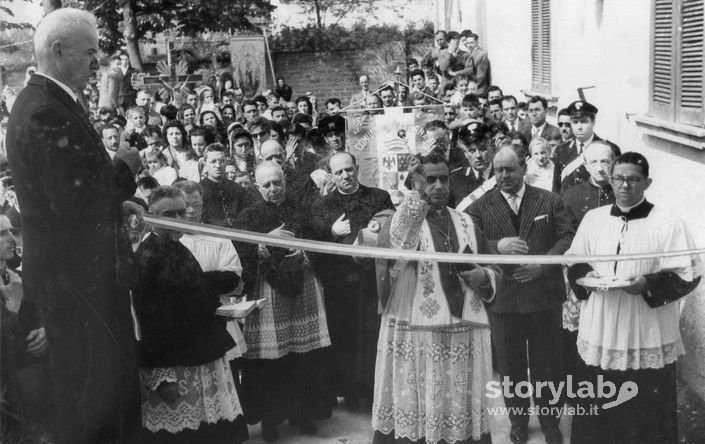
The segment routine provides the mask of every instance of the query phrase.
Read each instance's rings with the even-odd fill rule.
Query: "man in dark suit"
[[[121,203],[134,194],[135,183],[124,162],[113,165],[76,94],[83,90],[89,78],[98,68],[98,40],[96,19],[91,13],[64,7],[45,16],[36,29],[34,41],[38,70],[18,97],[9,120],[7,138],[8,154],[20,207],[24,234],[23,276],[26,299],[36,301],[44,311],[50,350],[52,396],[56,411],[56,443],[87,443],[114,442],[120,439],[133,443],[125,428],[139,424],[139,399],[129,293],[131,248],[123,227]]]
[[[527,142],[531,140],[531,124],[526,120],[519,118],[518,113],[518,102],[513,95],[503,96],[502,101],[503,121],[507,126],[511,132],[518,132],[524,135]]]
[[[518,384],[526,385],[529,380],[526,370],[530,370],[532,383],[553,382],[556,388],[563,378],[561,308],[566,296],[561,266],[557,265],[524,264],[503,266],[504,274],[494,301],[488,307],[498,369],[504,381],[512,384],[504,387],[505,403],[508,408],[523,409],[523,414],[510,413],[511,428],[510,437],[513,443],[527,442],[530,400],[519,395]],[[498,186],[470,205],[467,211],[475,223],[486,235],[491,247],[501,254],[526,255],[561,255],[569,248],[574,234],[559,197],[553,193],[524,184],[526,161],[511,148],[503,148],[494,157],[494,168]],[[538,417],[548,444],[563,442],[558,425],[560,415],[556,412]],[[542,396],[535,396],[535,404],[540,407],[562,407],[561,400],[549,399],[545,389]]]
[[[489,156],[489,149],[491,141],[491,134],[488,127],[482,124],[477,126],[474,130],[469,130],[465,127],[461,128],[458,133],[458,145],[462,150],[470,166],[462,166],[452,171],[449,180],[449,187],[450,191],[449,206],[454,207],[492,176],[492,168]]]
[[[598,111],[595,106],[585,101],[579,100],[568,105],[567,111],[571,118],[571,127],[574,139],[557,147],[555,152],[554,165],[553,191],[561,194],[571,187],[587,181],[590,175],[585,166],[582,155],[585,147],[594,141],[604,140],[594,133],[595,117]],[[606,143],[612,147],[615,157],[621,154],[620,148],[615,144],[605,140]]]
[[[534,96],[529,99],[528,104],[528,116],[531,123],[531,140],[540,137],[548,141],[553,140],[557,138],[561,139],[561,133],[557,127],[550,124],[546,121],[546,116],[548,109],[547,102],[545,98],[538,96]]]

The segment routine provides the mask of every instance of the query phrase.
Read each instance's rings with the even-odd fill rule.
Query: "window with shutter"
[[[551,57],[550,38],[551,34],[550,7],[550,0],[532,0],[532,90],[539,92],[550,93],[551,87]]]
[[[651,95],[651,111],[654,116],[667,120],[692,125],[705,126],[704,99],[704,79],[703,74],[704,60],[703,42],[705,23],[705,0],[653,0],[653,17]]]

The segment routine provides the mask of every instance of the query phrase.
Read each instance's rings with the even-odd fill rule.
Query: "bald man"
[[[332,392],[323,389],[323,370],[326,357],[322,349],[330,345],[321,283],[311,268],[303,251],[239,243],[235,245],[243,264],[244,293],[252,300],[266,297],[268,304],[252,313],[246,319],[244,332],[247,348],[243,365],[243,390],[249,423],[262,422],[262,435],[265,442],[277,439],[277,425],[287,418],[305,434],[316,434],[316,427],[310,420],[330,417],[335,398]],[[255,170],[256,185],[262,197],[261,201],[247,208],[238,217],[235,228],[264,233],[283,238],[311,238],[307,222],[309,216],[291,200],[283,172],[279,164],[272,161],[263,161]]]
[[[44,311],[49,342],[53,404],[56,408],[56,443],[81,443],[130,441],[127,424],[139,424],[138,386],[128,288],[132,274],[125,265],[132,263],[130,243],[122,228],[122,202],[133,196],[136,186],[125,162],[113,164],[78,97],[98,68],[98,39],[96,18],[88,12],[62,7],[45,16],[37,27],[33,40],[38,68],[18,97],[8,123],[7,142],[8,156],[23,218],[24,243],[23,274],[26,299],[36,301]]]
[[[374,376],[374,366],[379,325],[373,270],[364,269],[350,257],[340,256],[327,256],[321,262],[320,272],[326,291],[326,305],[334,357],[331,361],[334,378],[338,385],[338,394],[344,396],[348,405],[355,408],[360,397],[371,399]],[[365,228],[371,219],[380,211],[394,208],[389,194],[384,190],[361,185],[358,180],[358,168],[355,157],[348,152],[333,154],[329,159],[329,165],[335,189],[315,203],[311,211],[312,223],[317,239],[344,244],[353,244],[360,229]]]

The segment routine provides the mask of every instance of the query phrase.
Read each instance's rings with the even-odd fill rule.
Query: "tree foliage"
[[[202,31],[219,31],[223,32],[254,28],[245,17],[258,17],[268,15],[273,9],[269,1],[265,0],[70,0],[66,2],[94,11],[98,19],[101,30],[101,49],[111,53],[124,44],[122,8],[129,1],[133,7],[136,24],[137,40],[164,32],[173,32],[175,36],[195,36]]]
[[[270,48],[274,51],[325,51],[362,49],[379,47],[383,43],[394,41],[405,41],[407,46],[419,44],[432,39],[434,31],[433,24],[426,21],[420,29],[409,25],[403,30],[397,25],[376,25],[368,26],[364,23],[360,22],[349,29],[338,25],[332,25],[322,29],[313,24],[302,28],[284,27],[276,34],[270,38]]]
[[[344,17],[353,12],[363,13],[369,15],[373,15],[375,10],[374,0],[300,0],[300,5],[302,6],[305,13],[315,18],[316,27],[321,30],[329,26],[336,26]]]
[[[0,5],[0,32],[10,30],[31,29],[34,27],[28,23],[18,23],[11,19],[15,17],[15,16],[12,10],[9,6],[4,5]],[[24,0],[15,2],[12,0],[6,0],[4,1],[17,4],[22,3],[27,3],[32,0]]]

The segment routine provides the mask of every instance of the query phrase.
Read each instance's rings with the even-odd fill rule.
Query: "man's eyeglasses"
[[[571,123],[569,122],[559,122],[557,123],[558,127],[565,127],[569,128],[571,127]]]
[[[620,186],[626,183],[631,186],[637,184],[643,180],[645,178],[634,176],[612,176],[611,179],[614,184]]]

